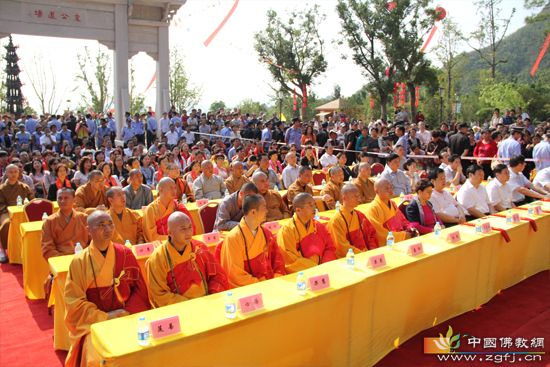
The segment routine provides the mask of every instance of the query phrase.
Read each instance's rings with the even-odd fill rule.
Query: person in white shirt
[[[329,168],[338,164],[338,158],[333,154],[334,150],[333,146],[329,144],[326,148],[325,152],[321,157],[319,160],[323,168]]]
[[[177,131],[175,130],[175,126],[176,125],[172,124],[170,125],[170,129],[165,135],[167,139],[167,144],[170,146],[174,146],[178,144],[179,139],[179,135]]]
[[[456,186],[463,184],[467,180],[462,172],[462,167],[461,160],[459,155],[451,155],[448,159],[449,164],[444,168],[445,175],[447,184],[450,185],[452,184]]]
[[[170,130],[170,126],[171,122],[169,118],[168,119],[168,114],[165,112],[164,112],[161,119],[159,120],[162,133],[165,134]]]
[[[521,155],[521,145],[519,142],[523,134],[523,128],[514,128],[512,131],[510,136],[506,140],[501,141],[498,147],[498,158],[511,158],[516,156]]]
[[[191,127],[189,126],[187,126],[186,130],[183,132],[181,136],[184,138],[185,138],[187,144],[189,145],[193,145],[195,142],[195,133],[191,131]]]
[[[468,178],[465,183],[460,189],[457,194],[457,200],[468,212],[470,216],[477,218],[481,218],[494,212],[494,209],[490,203],[486,189],[481,183],[484,177],[484,173],[483,168],[476,164],[473,164],[467,168]]]
[[[513,202],[518,206],[526,203],[526,197],[537,199],[542,199],[547,197],[544,191],[538,189],[523,175],[523,171],[525,168],[525,158],[521,155],[519,155],[510,159],[509,164],[510,178],[509,183],[513,192]]]
[[[510,176],[508,168],[505,164],[499,164],[492,170],[495,177],[486,187],[490,202],[494,207],[496,211],[503,211],[515,207],[513,200],[513,192],[511,187],[508,183]]]
[[[291,184],[295,182],[298,177],[300,168],[297,164],[297,157],[295,152],[289,152],[285,157],[285,161],[287,162],[287,166],[283,169],[282,174],[282,179],[284,188],[288,188]]]
[[[544,191],[548,194],[550,194],[550,167],[548,167],[539,171],[538,171],[533,181],[534,186],[540,190]]]
[[[431,140],[431,136],[432,136],[430,131],[426,129],[426,126],[424,121],[420,121],[418,124],[419,130],[416,134],[422,145],[422,148],[425,149],[430,142]]]
[[[56,137],[50,133],[50,128],[46,127],[44,131],[44,136],[43,134],[40,138],[40,143],[42,147],[42,151],[44,151],[47,149],[53,149],[54,145],[57,144]]]
[[[428,177],[434,185],[431,197],[429,200],[432,203],[433,209],[436,214],[443,222],[447,227],[451,224],[460,224],[466,222],[466,211],[453,197],[445,188],[446,183],[445,174],[443,170],[439,168],[431,168],[428,173]]]
[[[544,140],[537,144],[533,149],[533,157],[537,171],[550,167],[550,132],[543,135]]]

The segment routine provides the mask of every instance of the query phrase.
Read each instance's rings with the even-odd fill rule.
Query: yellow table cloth
[[[140,365],[251,365],[342,365],[371,366],[396,347],[421,331],[482,305],[501,289],[516,284],[531,275],[550,268],[549,235],[543,227],[550,227],[550,214],[540,216],[535,216],[539,229],[536,233],[524,222],[507,226],[512,242],[504,243],[500,233],[476,234],[473,227],[459,226],[444,230],[440,239],[431,234],[397,243],[392,251],[385,247],[356,255],[357,269],[346,269],[343,258],[305,271],[306,276],[323,273],[330,274],[331,289],[301,297],[296,294],[294,274],[233,290],[236,298],[262,291],[265,309],[248,316],[239,315],[238,321],[230,321],[224,318],[223,294],[213,295],[145,312],[148,321],[179,314],[182,334],[152,342],[152,346],[141,348],[136,341],[137,315],[93,324],[88,342],[96,362],[105,366]],[[378,270],[367,269],[365,265],[371,255],[385,253],[388,265]],[[425,254],[414,257],[406,254],[407,246],[422,241]],[[444,239],[447,233],[459,229],[463,241],[457,244],[448,244]],[[504,227],[502,218],[489,217],[492,226]],[[515,257],[523,248],[526,256]],[[211,353],[214,344],[217,353]]]
[[[7,252],[9,259],[10,263],[17,264],[22,264],[21,251],[21,236],[20,227],[21,223],[27,222],[26,217],[23,211],[23,206],[8,206],[8,212],[10,219],[10,226],[8,234],[8,245]],[[54,212],[58,210],[58,205],[55,200],[53,203],[54,208]]]
[[[23,284],[26,297],[30,299],[42,299],[45,297],[44,292],[44,283],[49,273],[49,267],[47,262],[42,255],[41,245],[42,235],[42,221],[21,223],[20,227],[21,235],[21,250],[23,273]]]

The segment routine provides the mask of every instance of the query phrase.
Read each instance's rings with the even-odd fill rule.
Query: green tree
[[[212,112],[216,112],[222,109],[224,109],[226,108],[226,104],[223,101],[219,100],[221,101],[216,101],[211,104],[209,110]]]
[[[503,0],[479,0],[476,2],[477,8],[477,15],[479,19],[477,30],[471,33],[469,38],[474,40],[476,44],[472,44],[466,39],[468,44],[490,68],[492,79],[495,79],[496,75],[497,66],[502,63],[506,63],[507,59],[498,57],[497,53],[506,34],[511,20],[515,12],[515,8],[513,8],[509,17],[505,18],[500,18],[501,9],[498,7]]]
[[[480,108],[477,113],[478,117],[484,119],[490,115],[494,108],[498,108],[502,111],[512,106],[525,106],[525,102],[516,85],[509,82],[495,82],[491,79],[486,79],[481,85],[479,94]]]
[[[110,81],[112,69],[111,68],[112,63],[110,55],[100,47],[94,52],[95,56],[93,56],[88,47],[85,47],[84,53],[77,53],[77,59],[79,70],[75,79],[80,82],[81,94],[82,100],[87,107],[91,107],[94,112],[99,113],[106,111],[113,101],[112,88]]]
[[[266,105],[251,99],[245,99],[239,103],[236,107],[242,114],[250,113],[251,114],[253,113],[258,115],[262,113],[262,112],[266,112],[268,108]]]
[[[325,17],[324,15],[319,15],[319,10],[317,6],[299,12],[293,12],[284,18],[279,18],[276,12],[272,10],[267,11],[267,25],[265,29],[255,34],[255,48],[261,61],[265,62],[275,81],[279,83],[282,89],[290,93],[296,92],[302,102],[304,98],[303,87],[305,86],[309,89],[314,79],[326,70],[327,64],[323,54],[323,41],[319,35],[318,30]],[[301,107],[302,118],[306,119],[307,108]],[[309,95],[306,102],[311,103]]]
[[[182,57],[177,49],[173,49],[170,54],[169,92],[170,96],[171,104],[177,111],[181,112],[194,106],[199,100],[202,93],[201,93],[200,89],[192,85],[186,73]]]
[[[336,99],[341,98],[341,88],[338,84],[334,86],[333,93],[333,98]]]

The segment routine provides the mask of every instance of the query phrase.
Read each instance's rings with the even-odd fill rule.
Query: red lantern
[[[405,105],[406,97],[406,85],[405,83],[401,83],[400,98],[400,103],[403,107]]]
[[[397,2],[395,1],[391,1],[387,3],[386,4],[386,8],[389,12],[390,11],[394,10],[397,6]]]
[[[394,89],[393,93],[394,101],[394,108],[397,108],[398,94],[397,96],[398,92],[399,83],[394,83]]]
[[[303,84],[302,89],[302,93],[303,97],[302,102],[302,107],[305,108],[307,107],[307,89],[306,84]]]
[[[446,10],[442,7],[438,6],[435,8],[435,12],[436,20],[439,21],[443,20],[446,16]]]
[[[297,109],[297,101],[296,88],[294,88],[293,99],[293,111],[296,111]]]
[[[369,99],[369,105],[371,110],[374,109],[375,105],[375,102],[373,98],[371,96]]]
[[[415,88],[415,106],[417,107],[419,106],[420,92],[420,88],[421,87],[417,86]]]

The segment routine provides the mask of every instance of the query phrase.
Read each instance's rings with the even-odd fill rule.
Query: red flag
[[[533,77],[537,70],[539,66],[539,65],[543,58],[550,44],[550,33],[549,33],[546,38],[544,43],[540,50],[537,58],[529,74]]]
[[[396,108],[398,104],[397,102],[398,100],[398,89],[399,83],[394,83],[394,89],[393,93],[394,101],[394,108]]]
[[[307,89],[306,84],[303,84],[302,89],[302,93],[303,97],[302,102],[302,107],[305,108],[307,107]]]
[[[406,86],[405,83],[401,83],[400,98],[400,103],[403,107],[405,104],[406,95],[405,97]]]
[[[417,86],[415,88],[415,106],[417,107],[419,106],[420,92],[420,88],[421,87]]]
[[[297,109],[297,101],[296,88],[294,88],[293,99],[293,111],[296,111]]]
[[[371,110],[374,109],[375,105],[375,102],[373,98],[371,97],[369,97],[369,105]]]

